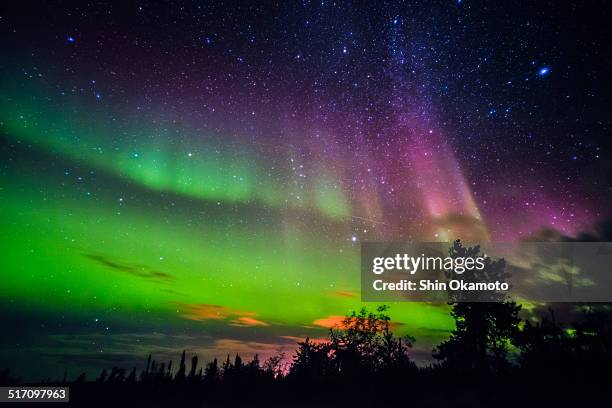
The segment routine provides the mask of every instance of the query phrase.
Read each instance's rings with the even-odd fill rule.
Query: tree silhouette
[[[311,342],[307,337],[304,342],[298,342],[298,348],[294,357],[290,372],[291,376],[303,380],[314,380],[330,376],[334,371],[330,360],[331,344],[326,342],[320,343]]]
[[[71,398],[85,406],[107,406],[120,401],[123,405],[146,406],[250,406],[269,405],[271,396],[288,406],[323,405],[379,406],[386,402],[405,402],[408,394],[415,406],[517,406],[523,393],[529,396],[528,405],[555,406],[576,406],[576,396],[597,402],[606,401],[609,378],[612,374],[612,356],[607,327],[609,317],[595,312],[595,308],[589,306],[582,321],[563,328],[555,322],[554,314],[537,321],[534,315],[518,330],[517,305],[502,298],[501,303],[453,303],[453,314],[458,321],[450,339],[439,346],[438,357],[443,356],[442,364],[421,368],[415,366],[407,354],[415,339],[395,336],[386,305],[371,312],[365,309],[349,314],[338,327],[330,330],[327,340],[299,342],[291,366],[285,371],[283,353],[268,359],[262,366],[257,354],[247,364],[237,353],[232,361],[229,354],[221,369],[216,358],[198,370],[198,357],[193,355],[188,375],[182,375],[186,355],[183,350],[177,373],[172,377],[172,363],[158,363],[149,355],[137,381],[137,369],[132,369],[126,377],[126,369],[114,366],[109,374],[105,368],[96,381],[86,382],[83,374],[73,382],[62,382],[70,386]],[[517,366],[507,371],[506,347],[511,340],[518,350]],[[540,393],[541,389],[581,390],[579,393]],[[0,371],[0,380],[9,384],[8,371]],[[507,391],[521,389],[521,394]],[[408,393],[403,388],[414,386]],[[442,388],[440,380],[447,381]]]
[[[134,367],[131,371],[129,375],[128,376],[125,381],[128,383],[135,383],[136,381],[136,368]]]
[[[232,367],[232,365],[230,361],[230,355],[228,354],[225,362],[223,365],[223,374],[225,375],[231,371]]]
[[[98,382],[102,382],[106,381],[106,380],[108,376],[106,368],[105,370],[104,368],[100,375],[98,379],[97,380]]]
[[[175,380],[179,381],[183,381],[185,378],[185,373],[186,369],[185,362],[185,350],[183,350],[180,361],[179,368],[176,374],[175,379]]]
[[[272,356],[267,359],[264,364],[263,369],[265,373],[274,379],[281,378],[285,375],[284,370],[285,352],[280,352]]]
[[[456,371],[475,371],[479,372],[500,371],[507,369],[508,362],[506,357],[509,344],[515,341],[518,331],[520,319],[518,315],[521,307],[514,302],[507,299],[503,293],[490,293],[483,295],[482,302],[460,302],[462,294],[448,293],[452,301],[451,315],[455,320],[456,326],[448,340],[440,344],[434,352],[434,357],[442,362],[446,368]],[[493,261],[487,257],[483,271],[466,271],[462,278],[467,281],[505,281],[509,275],[505,272],[505,263],[504,259]],[[454,258],[461,257],[470,257],[475,258],[480,256],[480,246],[464,247],[457,239],[449,251],[449,256]]]
[[[392,367],[402,367],[410,365],[406,350],[413,345],[414,338],[407,336],[403,338],[396,338],[391,331],[390,318],[386,313],[389,307],[384,305],[378,307],[375,312],[368,312],[366,308],[362,308],[358,313],[354,311],[344,319],[340,329],[331,329],[330,334],[330,346],[338,371],[350,373],[355,375],[362,372],[373,372],[383,368]]]
[[[351,378],[394,370],[412,369],[417,367],[409,360],[407,352],[415,340],[408,336],[401,338],[394,336],[391,330],[390,318],[387,314],[388,306],[379,306],[374,313],[364,308],[345,317],[341,325],[337,328],[330,330],[328,341],[318,342],[313,342],[308,338],[303,342],[298,343],[298,349],[294,357],[290,372],[290,377],[314,381],[325,379],[329,381],[335,379],[347,380]]]
[[[241,370],[243,366],[242,359],[239,355],[240,354],[236,354],[233,367],[235,369],[233,370],[239,371]]]
[[[217,358],[213,358],[215,359],[207,365],[204,374],[204,380],[210,383],[212,383],[217,382],[220,378],[220,373],[219,371]]]
[[[192,358],[191,362],[191,366],[190,370],[189,375],[190,378],[194,378],[196,375],[197,366],[198,362],[198,358],[195,354]]]
[[[520,360],[523,370],[535,373],[539,373],[552,371],[560,373],[568,371],[576,372],[601,370],[612,365],[612,342],[607,332],[607,322],[610,318],[591,306],[586,306],[582,321],[565,328],[557,324],[553,309],[549,310],[550,316],[533,323],[527,320],[517,339],[517,345],[521,353]]]

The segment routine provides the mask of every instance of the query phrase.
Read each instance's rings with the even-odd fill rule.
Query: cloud
[[[288,340],[293,344],[294,343],[304,342],[307,336],[302,337],[287,335],[281,335],[280,338]],[[309,341],[310,342],[316,344],[322,344],[328,342],[328,339],[324,337],[320,337],[316,338],[308,337]]]
[[[313,325],[326,328],[340,328],[342,327],[345,316],[335,315],[330,315],[330,316],[320,319],[313,321]]]
[[[233,320],[231,322],[232,325],[241,327],[246,326],[269,326],[269,324],[251,317],[243,316]]]
[[[115,334],[99,333],[84,333],[82,334],[66,334],[50,335],[46,337],[44,347],[40,345],[20,348],[19,352],[38,357],[40,363],[50,367],[49,371],[51,375],[61,375],[63,371],[57,367],[69,368],[69,377],[73,378],[85,370],[90,379],[96,378],[103,369],[109,369],[114,366],[130,369],[135,366],[138,370],[145,368],[147,354],[151,354],[153,359],[159,362],[177,361],[184,349],[189,356],[198,355],[203,363],[219,358],[223,359],[228,355],[234,356],[239,353],[245,361],[258,354],[261,362],[272,356],[283,353],[290,357],[295,350],[295,344],[279,337],[263,340],[244,340],[232,338],[224,338],[214,339],[206,335],[187,336],[183,334],[141,333],[119,333]],[[31,373],[24,373],[31,377]]]
[[[197,304],[193,305],[180,303],[179,306],[186,310],[183,312],[182,316],[188,319],[193,320],[222,320],[228,318],[232,310],[220,305],[206,304]]]
[[[283,346],[283,344],[270,342],[271,343],[252,341],[246,341],[228,338],[222,338],[214,341],[212,345],[206,348],[206,352],[213,355],[236,354],[252,355],[256,353],[260,353],[273,354],[277,350]]]
[[[605,219],[595,225],[592,230],[582,231],[576,233],[574,237],[552,228],[545,228],[533,234],[525,239],[525,241],[556,242],[607,242],[612,241],[612,219]]]
[[[104,255],[92,254],[85,254],[84,256],[100,264],[116,271],[127,273],[138,277],[152,279],[169,280],[174,279],[171,275],[165,272],[153,269],[143,265],[127,263],[112,259],[112,258]]]
[[[431,221],[433,225],[441,229],[449,231],[455,236],[460,236],[467,241],[472,241],[489,240],[489,235],[486,226],[482,219],[477,218],[456,213],[450,213],[440,217],[432,217]]]
[[[331,329],[344,329],[347,327],[344,323],[346,316],[335,315],[331,315],[324,318],[319,319],[315,320],[312,324],[316,326]],[[404,325],[404,323],[398,322],[390,322],[389,325],[390,329],[394,330],[398,327]],[[308,325],[303,327],[310,328]]]
[[[192,304],[178,303],[179,307],[183,310],[182,317],[191,320],[199,321],[212,320],[228,320],[230,325],[240,327],[269,326],[269,323],[255,318],[257,314],[251,311],[245,311],[220,305],[206,304]]]
[[[332,292],[332,295],[336,297],[353,298],[357,296],[357,294],[355,291],[349,290],[337,290]]]

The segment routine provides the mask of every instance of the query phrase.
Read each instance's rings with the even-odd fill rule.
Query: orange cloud
[[[219,320],[225,319],[229,316],[228,309],[225,307],[220,305],[204,304],[191,305],[187,304],[181,304],[180,306],[186,309],[183,313],[183,317],[192,320],[210,320],[208,319]]]
[[[231,321],[232,326],[241,326],[239,327],[248,326],[268,326],[268,323],[249,317],[244,316],[242,317],[238,317],[238,318]]]
[[[357,294],[355,291],[347,290],[337,290],[333,292],[332,291],[332,295],[339,297],[353,298],[357,296]]]
[[[226,320],[231,319],[230,324],[234,326],[244,327],[263,326],[268,326],[269,324],[261,320],[256,319],[257,314],[254,312],[235,309],[220,305],[206,304],[184,304],[180,303],[179,306],[182,310],[182,316],[187,319],[199,321],[210,320]]]
[[[328,328],[337,328],[342,327],[345,316],[331,315],[325,318],[315,320],[313,323],[316,326]]]

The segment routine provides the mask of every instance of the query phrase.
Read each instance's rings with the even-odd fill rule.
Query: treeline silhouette
[[[78,405],[89,406],[99,405],[172,406],[176,404],[191,406],[340,406],[378,406],[383,403],[423,406],[485,407],[526,405],[553,406],[611,406],[609,388],[612,378],[612,343],[609,333],[609,306],[582,305],[583,315],[579,322],[565,327],[557,323],[552,308],[535,323],[519,317],[521,306],[502,297],[495,302],[455,302],[451,304],[456,326],[449,338],[433,349],[434,364],[418,368],[409,355],[415,340],[412,336],[395,336],[387,305],[370,312],[365,308],[346,316],[342,324],[330,331],[327,339],[316,341],[307,338],[299,344],[293,356],[279,354],[262,361],[257,357],[245,362],[239,355],[201,364],[197,356],[189,356],[183,351],[176,369],[171,362],[156,361],[150,354],[142,371],[117,367],[104,371],[96,378],[88,379],[83,373],[73,381],[59,382],[71,386],[71,400]],[[452,256],[477,256],[480,247],[465,248],[457,240],[450,250]],[[503,259],[487,263],[488,272],[500,276],[505,273]],[[0,373],[1,384],[15,383],[6,370]]]

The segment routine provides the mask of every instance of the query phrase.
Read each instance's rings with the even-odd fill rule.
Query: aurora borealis
[[[0,362],[26,378],[92,372],[116,363],[140,365],[149,353],[174,359],[184,348],[208,358],[233,353],[269,355],[279,350],[291,353],[297,339],[320,337],[348,311],[359,308],[359,243],[366,241],[446,241],[454,238],[512,242],[552,228],[571,236],[610,216],[610,109],[608,97],[610,62],[597,53],[605,45],[606,25],[588,18],[588,5],[486,5],[462,1],[364,4],[322,2],[238,3],[61,3],[27,5],[1,12],[2,48],[0,87],[0,192],[2,240],[1,316],[13,335],[2,335]],[[417,336],[415,358],[425,361],[432,346],[446,335],[453,322],[445,306],[403,302],[390,308],[399,331]]]

